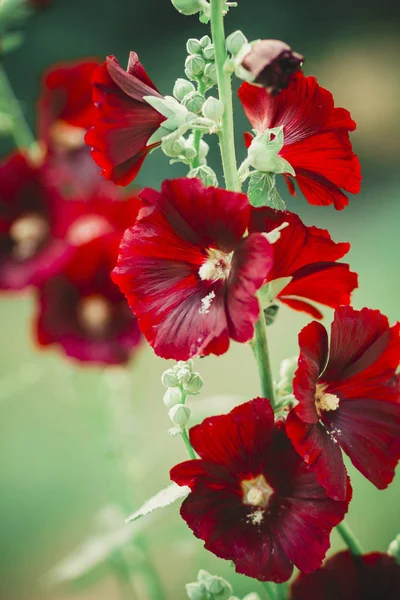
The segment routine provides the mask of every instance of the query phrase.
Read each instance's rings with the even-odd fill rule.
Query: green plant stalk
[[[211,31],[213,40],[217,73],[219,98],[224,106],[224,111],[221,122],[221,129],[219,133],[220,147],[224,173],[225,181],[227,189],[234,191],[240,191],[240,184],[237,169],[237,165],[235,149],[231,75],[224,69],[227,58],[224,24],[224,16],[225,0],[211,0]]]
[[[262,396],[270,400],[271,406],[275,411],[276,405],[272,375],[269,354],[267,336],[267,329],[263,311],[260,307],[260,315],[255,325],[255,337],[252,345],[258,368],[261,386]]]
[[[359,556],[363,554],[363,550],[360,543],[357,538],[345,522],[341,522],[336,528],[337,531],[353,556]]]
[[[27,150],[33,151],[37,148],[37,144],[30,128],[27,123],[18,101],[15,95],[4,67],[0,63],[0,94],[2,109],[8,112],[12,119],[12,129],[11,133],[14,139],[16,146],[22,151]]]
[[[188,454],[191,459],[196,459],[196,455],[190,441],[187,430],[186,428],[181,431],[181,436],[183,440],[187,450]]]

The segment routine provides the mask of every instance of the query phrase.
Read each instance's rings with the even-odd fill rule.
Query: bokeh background
[[[31,340],[32,299],[30,294],[5,295],[0,299],[1,325],[0,375],[0,600],[142,599],[147,597],[139,571],[134,573],[135,592],[117,583],[116,571],[122,567],[114,555],[106,564],[102,559],[114,539],[132,537],[122,558],[133,565],[141,564],[143,546],[159,576],[167,598],[184,599],[184,582],[193,581],[199,567],[229,578],[238,596],[259,589],[257,582],[235,575],[232,566],[205,552],[179,517],[176,504],[129,528],[122,519],[169,482],[168,471],[176,462],[186,459],[183,443],[167,434],[170,424],[162,401],[161,372],[168,366],[143,345],[127,370],[84,368],[68,361],[53,350],[39,351]],[[227,19],[227,32],[241,28],[249,39],[272,37],[285,40],[306,57],[305,73],[318,75],[321,84],[333,91],[337,104],[350,109],[359,126],[352,138],[363,167],[363,190],[343,212],[309,206],[301,197],[287,200],[288,208],[298,212],[307,223],[329,228],[335,241],[351,241],[350,264],[360,277],[360,287],[354,295],[354,306],[380,308],[392,321],[397,318],[400,287],[398,274],[400,205],[400,122],[398,110],[400,98],[399,56],[400,4],[391,1],[339,0],[333,3],[316,0],[275,2],[264,0],[239,0],[239,8],[231,11]],[[130,49],[135,49],[161,92],[170,94],[175,78],[183,75],[186,38],[203,36],[208,30],[196,20],[178,15],[168,0],[55,0],[50,8],[31,20],[23,47],[5,58],[5,65],[31,126],[35,127],[35,104],[41,72],[53,63],[88,56],[114,54],[125,64]],[[196,361],[205,383],[201,396],[190,401],[195,421],[228,409],[259,394],[256,367],[249,347],[233,344],[227,356]],[[387,491],[379,492],[350,467],[355,492],[348,519],[366,549],[384,550],[400,529],[400,476]],[[297,353],[297,333],[309,320],[282,307],[276,323],[269,329],[272,363],[276,376],[282,359]],[[146,161],[137,183],[157,187],[164,178],[183,174],[179,166],[170,168],[166,158],[158,152]],[[85,548],[63,574],[79,580],[72,585],[57,583],[54,567],[85,543]],[[245,156],[240,137],[247,124],[236,102],[236,111],[239,157]],[[332,535],[332,547],[335,551],[343,545],[336,534]],[[211,155],[215,166],[219,158],[215,149]],[[12,147],[2,142],[3,154]],[[333,315],[325,310],[327,323]]]

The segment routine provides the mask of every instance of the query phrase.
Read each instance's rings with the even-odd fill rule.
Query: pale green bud
[[[203,48],[207,47],[208,46],[212,43],[211,39],[207,34],[200,39],[200,43]]]
[[[187,595],[190,600],[208,600],[209,596],[203,583],[199,582],[194,582],[185,585]]]
[[[195,86],[191,82],[186,80],[182,78],[178,78],[175,83],[173,91],[174,96],[180,103],[186,95],[190,93],[195,91]]]
[[[281,362],[280,369],[280,376],[281,380],[284,380],[291,384],[298,366],[298,357],[292,357],[285,359]]]
[[[233,591],[231,586],[226,580],[221,577],[215,576],[211,576],[205,583],[206,588],[209,593],[218,598],[218,600],[227,600],[231,596]]]
[[[186,49],[189,55],[201,54],[202,50],[202,48],[201,44],[199,40],[195,38],[191,38],[187,41],[186,48]]]
[[[191,92],[185,96],[182,102],[185,107],[192,113],[198,114],[202,111],[203,106],[206,101],[204,96],[198,92],[194,91],[195,92]]]
[[[396,563],[400,565],[400,534],[398,535],[397,535],[395,539],[390,543],[388,551],[389,556],[391,556],[395,559]]]
[[[210,96],[205,102],[202,108],[202,112],[205,118],[207,118],[217,122],[220,120],[224,112],[224,107],[223,103],[219,100],[215,98]]]
[[[228,36],[226,40],[226,46],[228,51],[233,55],[238,54],[244,45],[248,43],[248,41],[244,34],[239,30],[237,30]]]
[[[176,387],[179,385],[179,381],[177,376],[174,370],[172,369],[168,369],[162,374],[161,379],[162,385],[168,388],[171,388]]]
[[[201,180],[206,187],[218,187],[218,181],[215,172],[211,168],[206,165],[202,165],[198,167],[190,170],[187,176],[190,178],[197,178]]]
[[[208,78],[212,83],[217,83],[217,71],[215,63],[208,63],[205,67],[204,72],[204,76]]]
[[[205,60],[210,61],[214,60],[215,56],[214,44],[211,44],[207,46],[202,50],[202,54]]]
[[[177,375],[178,379],[180,383],[185,383],[189,382],[192,376],[192,375],[191,371],[189,367],[185,365],[185,366],[178,370]]]
[[[170,409],[176,405],[177,405],[183,401],[183,397],[181,389],[178,387],[169,387],[164,395],[163,400],[163,401],[166,406],[166,407]]]
[[[183,387],[185,391],[189,394],[190,394],[194,395],[199,393],[204,384],[204,382],[202,378],[199,373],[193,373],[190,378],[187,382],[183,382]]]
[[[185,66],[186,70],[184,71],[191,74],[190,79],[195,79],[202,75],[206,64],[205,60],[199,55],[189,55],[185,62]]]
[[[191,410],[186,405],[182,404],[178,404],[169,409],[168,413],[169,417],[174,424],[175,425],[182,428],[186,427],[191,415]],[[171,389],[176,389],[175,387]]]
[[[246,595],[243,599],[244,600],[260,600],[260,598],[258,594],[254,592],[251,593]]]
[[[207,571],[203,569],[200,569],[198,572],[197,579],[199,582],[203,581],[207,581],[212,575]]]
[[[185,149],[185,144],[182,138],[177,138],[167,136],[167,137],[163,138],[161,146],[164,153],[165,154],[170,157],[178,157],[182,155]]]
[[[193,15],[199,12],[203,9],[205,2],[204,0],[171,0],[174,7],[182,14],[188,16]]]

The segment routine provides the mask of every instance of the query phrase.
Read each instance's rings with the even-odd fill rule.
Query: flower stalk
[[[261,308],[261,313],[255,327],[255,337],[252,343],[254,354],[257,362],[261,386],[262,396],[270,400],[271,405],[274,411],[276,409],[276,405],[269,354],[267,335],[267,330],[263,311]]]
[[[360,556],[364,553],[360,543],[348,525],[343,521],[336,528],[337,531],[353,556]]]

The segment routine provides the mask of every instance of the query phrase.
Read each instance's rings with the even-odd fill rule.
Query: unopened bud
[[[188,16],[193,15],[199,12],[203,9],[205,3],[204,0],[171,0],[174,7],[182,14]]]
[[[204,35],[201,39],[200,37],[200,41],[202,48],[206,48],[208,46],[212,43],[211,39],[208,35]]]
[[[228,51],[233,55],[238,54],[242,48],[248,41],[244,34],[239,30],[237,30],[228,36],[226,40],[226,46]]]
[[[185,158],[190,162],[193,161],[197,154],[196,150],[192,147],[188,146],[185,149],[184,154]]]
[[[177,405],[182,402],[183,398],[182,392],[180,388],[178,387],[172,387],[167,389],[166,393],[164,394],[163,401],[166,406],[166,407],[170,409],[176,405]]]
[[[199,114],[202,110],[203,106],[206,101],[204,96],[198,92],[194,91],[185,96],[182,102],[185,107],[192,113]]]
[[[178,370],[177,372],[177,376],[180,383],[185,383],[189,382],[192,376],[192,375],[191,371],[189,367],[185,365],[185,366]]]
[[[182,428],[186,427],[191,415],[191,411],[186,405],[178,404],[170,408],[168,415],[172,422],[177,426]]]
[[[396,563],[400,565],[400,534],[398,535],[397,535],[395,539],[390,543],[388,551],[389,556],[391,556],[395,559]]]
[[[211,44],[207,46],[202,50],[202,54],[205,60],[210,61],[214,60],[215,56],[214,44]]]
[[[201,180],[206,187],[218,187],[218,181],[215,172],[211,168],[206,165],[202,165],[198,167],[190,170],[187,176],[190,178],[197,178]]]
[[[170,157],[176,157],[181,156],[185,148],[185,144],[181,138],[177,138],[167,136],[167,137],[163,138],[161,146],[163,153]]]
[[[212,83],[217,83],[217,71],[215,63],[207,63],[205,67],[204,72],[204,76],[208,78]]]
[[[176,80],[174,87],[173,92],[174,97],[180,102],[182,101],[184,97],[190,93],[195,91],[195,86],[188,80],[180,78]]]
[[[260,600],[260,596],[257,593],[253,592],[251,593],[246,595],[243,599],[244,600]]]
[[[284,42],[277,40],[260,40],[251,44],[249,52],[241,59],[241,65],[250,75],[252,81],[266,88],[270,93],[275,94],[286,88],[289,84],[293,76],[300,68],[304,60],[303,56],[295,52]]]
[[[205,583],[206,588],[209,593],[218,598],[218,600],[227,600],[231,596],[233,591],[231,586],[226,580],[221,577],[215,576],[211,576]]]
[[[186,392],[193,395],[198,394],[202,388],[204,384],[204,382],[202,378],[199,373],[193,373],[190,378],[189,381],[183,383],[183,387]]]
[[[207,571],[203,569],[200,569],[198,572],[197,579],[199,582],[204,581],[204,582],[208,580],[208,579],[213,576]]]
[[[190,79],[195,79],[202,75],[206,64],[204,59],[198,55],[189,55],[185,62],[185,72],[190,74]]]
[[[189,55],[193,55],[202,53],[202,48],[201,44],[199,40],[195,38],[191,38],[187,41],[186,48],[186,49]]]
[[[213,97],[208,97],[204,104],[202,108],[202,112],[205,118],[207,118],[217,122],[220,120],[224,112],[224,107],[223,103],[219,100]]]
[[[185,585],[187,595],[190,600],[208,600],[209,596],[203,583],[199,582],[194,582]]]
[[[162,374],[161,379],[162,385],[163,385],[168,388],[171,388],[176,387],[179,385],[179,381],[177,376],[174,370],[172,369],[168,369]]]

